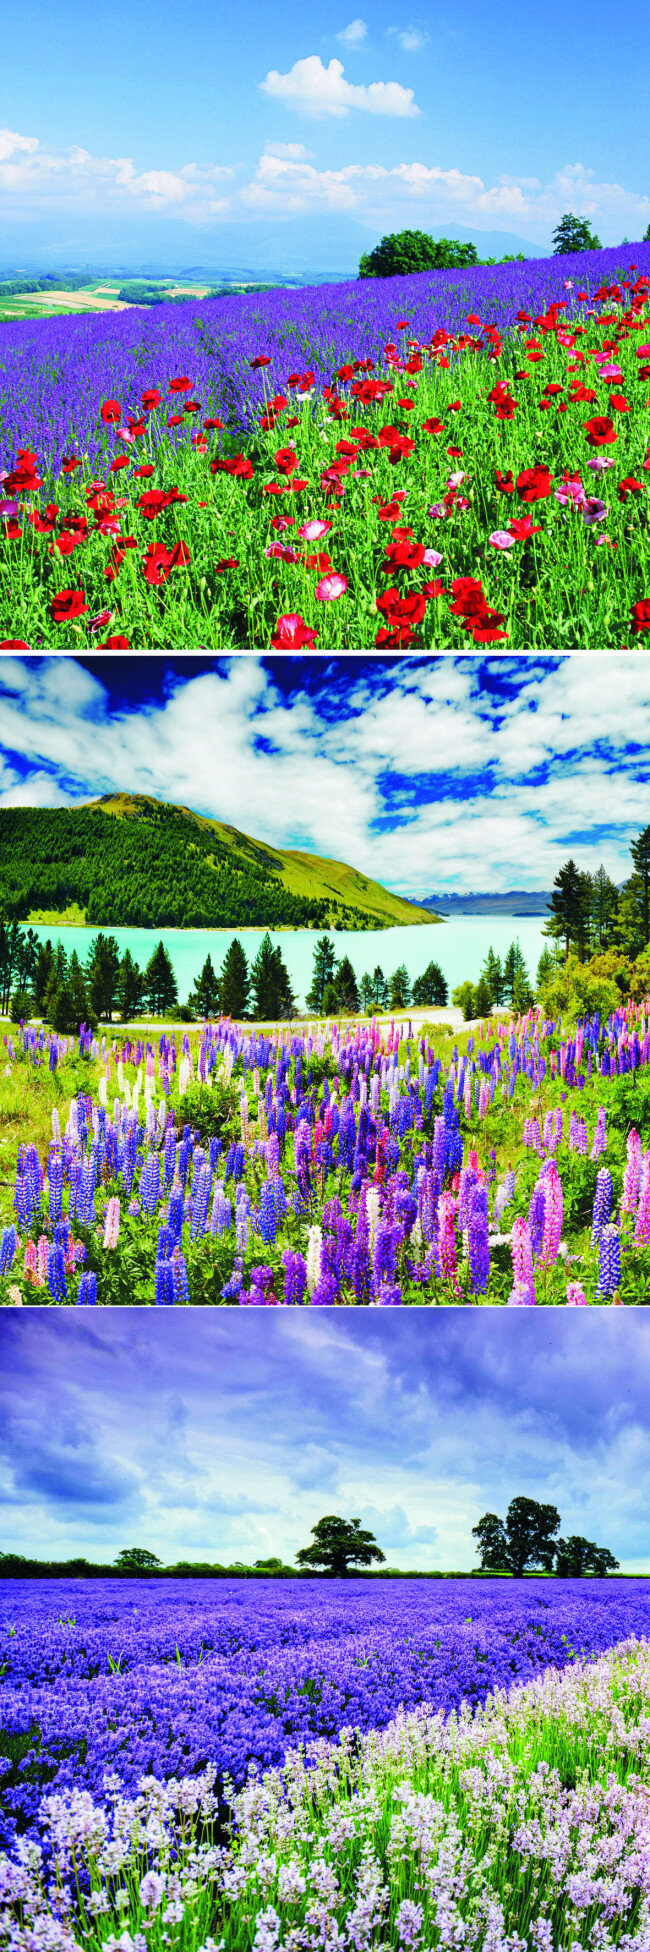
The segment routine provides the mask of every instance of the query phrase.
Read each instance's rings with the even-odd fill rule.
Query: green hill
[[[142,795],[114,794],[73,809],[9,808],[0,810],[0,899],[5,915],[12,919],[98,926],[199,927],[324,927],[362,928],[436,922],[438,916],[391,893],[346,864],[299,851],[274,849],[228,825]]]

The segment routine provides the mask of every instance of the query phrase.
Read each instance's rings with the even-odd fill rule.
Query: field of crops
[[[650,244],[539,261],[127,311],[119,315],[3,325],[0,335],[0,628],[5,646],[319,649],[416,646],[454,648],[504,641],[512,648],[626,647],[650,627],[649,425],[650,335]]]
[[[0,1080],[5,1222],[0,1238],[0,1298],[4,1303],[301,1305],[645,1304],[650,1291],[650,1002],[563,1028],[536,1010],[516,1022],[488,1020],[453,1043],[445,1026],[413,1036],[407,1024],[305,1025],[294,1035],[285,1025],[263,1032],[223,1019],[176,1043],[175,1034],[63,1037],[32,1025],[5,1034],[5,1076]]]
[[[461,1581],[370,1585],[353,1580],[304,1583],[5,1581],[1,1594],[3,1818],[7,1856],[0,1859],[1,1941],[16,1952],[42,1945],[65,1952],[81,1944],[131,1952],[150,1945],[298,1952],[301,1947],[489,1947],[491,1952],[560,1952],[567,1946],[645,1952],[648,1943],[650,1658],[647,1589],[643,1582]]]

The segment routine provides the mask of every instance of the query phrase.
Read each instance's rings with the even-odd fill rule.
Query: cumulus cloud
[[[430,38],[429,34],[418,28],[413,26],[402,30],[392,27],[387,30],[388,36],[393,35],[404,52],[417,52],[429,42]]]
[[[548,887],[569,852],[591,871],[602,861],[617,882],[629,873],[629,843],[641,824],[650,749],[650,706],[644,657],[589,657],[589,684],[581,656],[557,660],[452,658],[381,661],[358,669],[339,658],[299,667],[288,695],[275,680],[273,661],[250,656],[215,661],[214,670],[190,675],[179,661],[165,687],[137,705],[110,705],[102,683],[73,660],[9,660],[0,662],[0,804],[72,804],[115,790],[148,793],[225,820],[277,846],[299,847],[350,862],[361,871],[416,898],[437,889]],[[212,755],[218,741],[221,765],[216,775]]]
[[[132,158],[97,157],[75,144],[59,151],[37,140],[2,128],[0,132],[0,189],[19,212],[34,203],[44,207],[74,205],[117,207],[127,204],[156,213],[176,210],[191,221],[197,213],[218,216],[227,207],[215,191],[215,185],[232,177],[233,171],[229,164],[200,169],[191,162],[174,171],[162,166],[137,171]]]
[[[395,82],[374,82],[367,85],[352,84],[345,79],[343,64],[333,57],[325,68],[320,55],[311,55],[295,62],[286,75],[272,69],[259,86],[266,94],[312,119],[347,116],[353,109],[376,115],[412,117],[421,113],[413,99],[413,91]]]

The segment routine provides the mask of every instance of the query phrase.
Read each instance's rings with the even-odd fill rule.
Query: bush
[[[542,988],[540,999],[548,1016],[555,1017],[567,1015],[573,1018],[599,1012],[600,1016],[606,1018],[619,1007],[621,998],[617,984],[611,977],[594,972],[591,964],[581,964],[575,955],[569,955],[568,960]]]

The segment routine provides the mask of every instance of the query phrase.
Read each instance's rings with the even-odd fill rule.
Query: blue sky
[[[295,847],[343,860],[406,896],[481,889],[548,888],[570,853],[590,872],[602,862],[618,883],[630,872],[629,843],[649,819],[650,723],[646,657],[627,653],[616,657],[383,659],[258,657],[147,659],[1,658],[0,663],[0,805],[72,805],[114,790],[145,793],[224,820],[275,846]]]
[[[605,244],[641,237],[650,218],[646,108],[650,89],[650,17],[631,0],[621,0],[614,11],[598,0],[522,8],[507,0],[496,15],[478,0],[432,8],[380,0],[350,10],[322,4],[273,7],[247,0],[243,11],[196,0],[117,0],[109,12],[74,1],[55,9],[49,0],[25,0],[5,12],[0,110],[0,195],[6,244],[27,250],[30,238],[49,250],[139,235],[155,254],[157,240],[174,240],[189,262],[212,261],[215,247],[241,257],[244,242],[281,220],[304,221],[307,249],[321,234],[331,257],[339,223],[344,258],[355,266],[363,225],[379,232],[409,224],[425,228],[510,232],[549,250],[553,227],[566,208],[591,217]]]
[[[569,1312],[416,1311],[386,1319],[367,1312],[236,1316],[226,1311],[31,1311],[0,1316],[0,1548],[51,1556],[76,1554],[109,1562],[124,1544],[145,1544],[166,1561],[193,1556],[250,1562],[275,1552],[290,1561],[324,1511],[363,1517],[393,1565],[460,1570],[475,1564],[470,1530],[487,1508],[503,1515],[512,1496],[526,1494],[558,1505],[563,1528],[608,1545],[626,1571],[650,1570],[650,1537],[647,1484],[650,1467],[650,1321],[642,1311],[592,1311],[588,1322]]]

